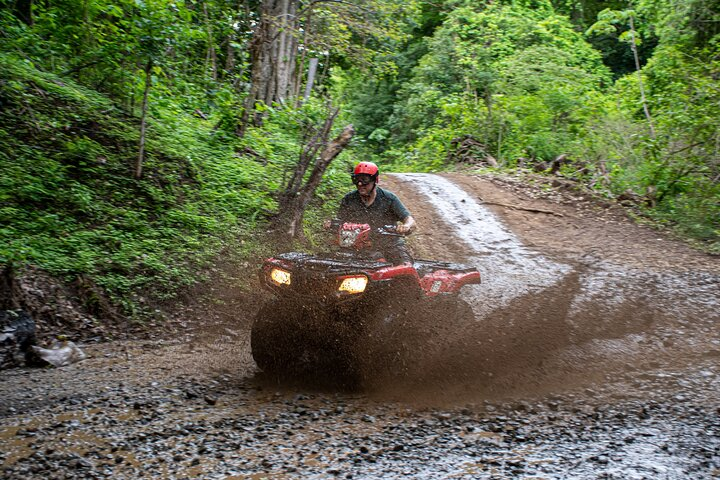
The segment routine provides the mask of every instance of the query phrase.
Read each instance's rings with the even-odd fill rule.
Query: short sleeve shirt
[[[404,221],[411,214],[397,196],[389,191],[376,187],[377,195],[374,201],[371,205],[367,206],[362,202],[358,191],[354,191],[345,195],[341,201],[338,216],[342,220],[357,223],[369,223],[371,227],[376,228],[386,225],[394,225],[399,221]]]

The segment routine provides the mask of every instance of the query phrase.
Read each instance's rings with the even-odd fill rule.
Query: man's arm
[[[416,227],[416,222],[408,210],[397,196],[393,194],[390,194],[391,198],[392,210],[397,217],[398,218],[402,219],[397,227],[397,233],[404,234],[406,235],[412,233]]]
[[[397,226],[396,232],[405,235],[412,233],[416,228],[416,223],[411,214],[404,219],[401,224]]]

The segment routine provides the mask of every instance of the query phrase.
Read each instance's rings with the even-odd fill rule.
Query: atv
[[[374,366],[397,363],[403,341],[399,336],[428,331],[427,327],[450,318],[474,319],[471,307],[457,295],[463,286],[480,283],[480,275],[476,268],[454,263],[420,260],[397,265],[387,262],[378,248],[387,237],[398,236],[393,225],[374,229],[368,224],[347,223],[335,220],[331,225],[337,247],[334,251],[319,255],[298,252],[284,253],[265,260],[259,273],[261,283],[275,295],[258,312],[251,329],[251,348],[253,357],[259,369],[268,374],[280,376],[302,373],[333,372],[354,385],[362,384]]]

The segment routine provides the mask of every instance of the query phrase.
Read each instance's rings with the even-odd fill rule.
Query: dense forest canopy
[[[630,201],[639,212],[718,252],[720,231],[720,6],[715,0],[451,0],[398,2],[390,0],[0,0],[0,169],[0,262],[7,266],[35,265],[52,273],[91,279],[129,314],[147,315],[139,292],[152,284],[155,297],[171,297],[219,252],[240,251],[256,229],[285,208],[307,208],[310,223],[333,209],[348,164],[358,158],[375,159],[387,169],[425,171],[453,168],[459,163],[479,168],[559,174],[608,197]],[[315,170],[336,135],[354,125],[353,141],[337,161]],[[304,190],[309,192],[301,204],[286,201]],[[297,183],[314,175],[324,179],[319,185]]]

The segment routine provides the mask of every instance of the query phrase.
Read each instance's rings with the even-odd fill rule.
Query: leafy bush
[[[222,250],[241,248],[237,240],[274,209],[272,170],[279,168],[276,162],[266,165],[236,155],[237,144],[213,142],[213,122],[190,115],[169,103],[155,111],[157,120],[150,123],[144,179],[133,180],[131,166],[138,139],[136,121],[115,108],[107,99],[64,78],[40,72],[18,58],[2,55],[0,59],[0,100],[4,106],[0,115],[0,168],[4,172],[0,182],[0,219],[0,264],[34,264],[54,274],[69,277],[90,275],[126,313],[140,317],[149,314],[149,303],[139,304],[138,297],[160,300],[174,296],[178,290],[197,281],[197,273]]]

